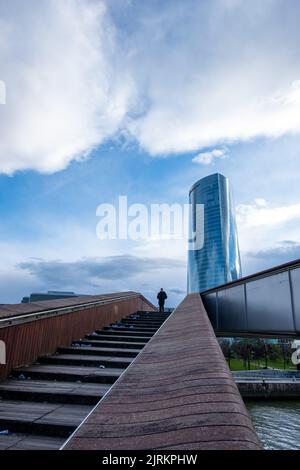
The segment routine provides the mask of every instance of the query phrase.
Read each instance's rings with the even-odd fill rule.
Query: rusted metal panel
[[[59,346],[69,346],[74,340],[78,339],[95,330],[100,329],[138,310],[154,310],[154,306],[142,296],[138,294],[131,293],[128,299],[118,301],[113,299],[119,298],[116,294],[110,296],[105,304],[86,306],[66,314],[62,313],[57,315],[30,321],[26,321],[26,314],[24,317],[24,322],[0,328],[0,340],[4,341],[6,348],[6,365],[0,365],[0,380],[6,378],[9,374],[12,368],[23,365],[32,363],[41,355],[53,354]],[[72,299],[72,306],[78,307],[76,299]],[[103,300],[103,296],[96,296],[93,300]],[[42,304],[48,304],[44,308],[49,309],[49,302],[47,301]],[[59,301],[59,306],[65,306],[64,302]],[[86,305],[87,298],[85,298],[85,302],[80,302]],[[51,301],[52,307],[55,301]],[[56,302],[54,308],[58,308]]]
[[[227,365],[199,295],[191,293],[179,306],[163,325],[88,417],[71,437],[63,448],[67,450],[123,450],[176,449],[180,450],[193,449],[261,449],[260,443],[231,373]]]

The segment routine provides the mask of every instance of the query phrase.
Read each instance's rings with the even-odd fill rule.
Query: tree
[[[250,355],[249,357],[250,352],[247,340],[241,339],[237,339],[233,341],[232,348],[235,357],[240,358],[242,359],[244,364],[244,368],[250,368]]]
[[[231,365],[232,351],[231,344],[231,340],[224,338],[220,338],[219,341],[220,346],[225,357],[228,361],[229,368]]]

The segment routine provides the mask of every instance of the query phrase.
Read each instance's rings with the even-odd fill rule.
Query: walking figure
[[[159,312],[164,312],[164,308],[165,300],[167,299],[167,295],[165,291],[161,287],[159,294],[158,292],[157,297],[159,305]]]

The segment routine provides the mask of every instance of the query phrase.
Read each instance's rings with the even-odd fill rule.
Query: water
[[[249,412],[258,435],[265,449],[270,450],[300,450],[300,401],[295,400],[293,401],[272,401],[259,401],[246,401],[245,403]]]

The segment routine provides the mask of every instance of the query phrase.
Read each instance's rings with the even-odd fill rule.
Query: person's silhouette
[[[162,287],[157,295],[157,297],[159,305],[159,312],[164,312],[164,310],[165,300],[167,299],[167,295],[163,288]]]

